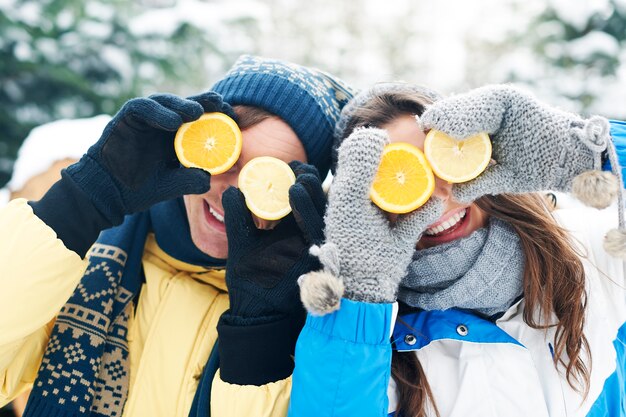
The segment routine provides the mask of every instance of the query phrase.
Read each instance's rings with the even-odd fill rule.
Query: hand
[[[355,130],[339,148],[337,173],[331,186],[328,206],[325,218],[325,234],[326,242],[317,252],[323,265],[328,272],[341,280],[345,289],[344,296],[351,300],[379,303],[395,302],[399,284],[406,272],[416,245],[426,227],[441,216],[444,206],[439,199],[432,199],[419,209],[409,214],[400,216],[394,225],[390,224],[385,213],[372,203],[369,196],[371,185],[377,172],[384,146],[389,142],[386,132],[378,129],[365,128]],[[321,277],[312,273],[300,279],[301,295],[308,310],[315,314],[324,314],[336,308],[332,294],[334,291],[323,287],[330,284]]]
[[[182,168],[176,157],[173,144],[175,133],[182,124],[198,119],[204,112],[217,111],[232,113],[232,109],[215,93],[207,93],[187,99],[168,94],[160,94],[128,101],[106,127],[101,137],[78,162],[67,169],[65,174],[90,198],[98,210],[114,225],[121,223],[125,215],[145,210],[156,203],[188,194],[201,194],[210,189],[210,174],[202,170]]]
[[[465,184],[454,185],[453,192],[455,199],[461,202],[469,202],[488,194],[536,192],[546,190],[570,191],[572,180],[583,172],[600,168],[600,155],[605,150],[610,139],[608,120],[597,116],[585,121],[578,116],[539,103],[535,98],[512,87],[500,85],[480,88],[438,101],[428,108],[420,118],[424,128],[440,130],[454,138],[461,140],[482,131],[490,134],[493,150],[492,158],[497,162],[477,178]]]
[[[312,244],[319,244],[323,236],[323,219],[326,201],[317,170],[312,166],[293,161],[290,165],[296,175],[296,183],[290,188],[289,195],[293,213],[282,219],[273,230],[258,230],[246,205],[244,196],[238,189],[230,187],[223,195],[229,252],[226,270],[226,282],[228,287],[230,302],[230,310],[225,313],[226,320],[232,322],[245,322],[249,324],[296,315],[303,315],[304,311],[298,295],[297,280],[299,276],[319,267],[319,261],[307,251]]]

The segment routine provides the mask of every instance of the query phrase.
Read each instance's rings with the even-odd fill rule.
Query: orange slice
[[[435,181],[431,168],[423,153],[419,148],[407,143],[398,142],[389,144],[384,149],[378,171],[370,191],[370,197],[374,203],[384,211],[401,214],[410,212],[425,204],[434,191]]]
[[[440,131],[432,130],[426,136],[424,146],[424,152],[431,166],[434,173],[440,178],[451,183],[461,183],[469,181],[479,176],[486,168],[491,160],[492,148],[489,136],[485,133],[480,133],[461,141],[455,139]]]
[[[220,174],[230,169],[236,162],[240,156],[242,145],[242,134],[235,121],[225,114],[216,112],[203,114],[198,120],[181,125],[175,137],[174,144],[177,157],[183,166],[203,169],[214,175]]]
[[[260,218],[267,220],[278,220],[290,213],[291,209],[289,202],[289,189],[295,182],[295,175],[288,164],[277,158],[266,156],[251,159],[242,169],[239,174],[238,185],[245,197],[246,203],[251,212]]]

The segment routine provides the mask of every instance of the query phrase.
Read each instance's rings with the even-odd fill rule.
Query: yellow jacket
[[[135,313],[129,324],[130,389],[123,417],[187,417],[203,370],[217,337],[216,325],[220,315],[229,307],[223,271],[205,269],[178,261],[165,254],[157,245],[153,235],[149,234],[142,259],[146,280],[142,288]],[[55,317],[77,286],[87,266],[87,261],[65,247],[49,227],[34,215],[26,200],[19,199],[12,202],[0,211],[0,407],[33,385],[50,335]],[[220,379],[218,370],[211,389],[211,415],[215,417],[260,416],[286,416],[291,384],[291,378],[260,386],[242,386],[225,383]]]

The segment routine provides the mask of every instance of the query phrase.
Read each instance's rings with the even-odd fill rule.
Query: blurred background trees
[[[146,3],[125,1],[75,0],[1,0],[0,5],[0,186],[8,180],[13,160],[21,142],[32,128],[40,124],[61,118],[86,117],[103,113],[112,114],[129,98],[158,91],[193,92],[208,85],[210,79],[223,72],[241,52],[252,46],[240,39],[254,39],[257,31],[255,11],[258,7],[245,7],[242,11],[217,3],[197,2],[174,2]],[[223,42],[227,30],[232,31],[234,42]]]
[[[378,81],[399,79],[425,84],[449,94],[487,83],[512,82],[524,85],[549,102],[573,111],[626,119],[626,0],[567,1],[563,0],[478,0],[474,2],[401,0],[382,2],[378,0],[335,1],[331,0],[149,0],[0,0],[0,186],[9,178],[16,151],[32,127],[55,119],[92,116],[101,113],[113,114],[130,97],[164,91],[183,95],[197,93],[209,87],[241,53],[252,53],[286,59],[328,70],[361,88]]]

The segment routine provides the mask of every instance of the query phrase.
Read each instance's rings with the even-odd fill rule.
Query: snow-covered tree
[[[529,84],[538,92],[552,102],[574,111],[603,114],[608,117],[626,118],[626,0],[571,1],[565,0],[550,0],[547,5],[527,28],[514,34],[504,43],[499,45],[502,53],[494,69],[506,80]]]
[[[208,87],[218,73],[222,73],[238,54],[249,49],[258,30],[257,21],[264,8],[255,3],[238,2],[238,9],[226,1],[207,2],[195,0],[157,0],[137,2],[97,0],[0,0],[0,133],[0,186],[8,177],[12,161],[21,142],[32,127],[55,119],[92,116],[101,113],[113,114],[129,97],[163,91],[184,94],[197,93]]]

